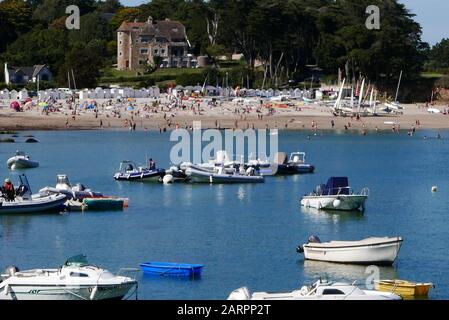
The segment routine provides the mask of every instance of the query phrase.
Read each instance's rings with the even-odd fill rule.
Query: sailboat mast
[[[403,71],[401,70],[399,79],[396,93],[395,97],[395,101],[393,102],[397,102],[398,96],[399,91],[402,78]]]
[[[363,78],[360,91],[359,98],[358,109],[358,113],[360,113],[361,103],[362,105],[363,93],[365,81],[365,78]]]

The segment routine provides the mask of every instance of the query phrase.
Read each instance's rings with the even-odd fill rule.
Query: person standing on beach
[[[334,128],[335,124],[334,120],[331,120],[331,127]]]

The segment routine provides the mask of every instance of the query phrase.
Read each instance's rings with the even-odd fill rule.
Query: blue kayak
[[[144,274],[165,276],[175,276],[194,277],[198,277],[201,275],[202,269],[205,266],[198,264],[175,263],[159,262],[148,262],[140,264],[140,266]]]

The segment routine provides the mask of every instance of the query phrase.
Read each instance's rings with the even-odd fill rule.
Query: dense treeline
[[[305,65],[318,65],[325,74],[337,76],[339,68],[350,79],[358,78],[362,74],[383,87],[394,86],[402,69],[405,79],[412,80],[417,78],[424,67],[435,69],[449,68],[449,40],[444,40],[431,49],[421,38],[421,28],[404,5],[395,0],[173,0],[154,0],[137,7],[123,7],[118,0],[4,0],[0,5],[0,62],[6,61],[11,65],[23,66],[44,63],[49,64],[56,77],[58,85],[67,85],[67,70],[76,69],[78,87],[95,86],[101,67],[113,65],[116,58],[116,30],[122,21],[137,19],[144,22],[149,15],[158,21],[167,18],[183,22],[186,26],[193,53],[207,55],[214,61],[217,56],[244,53],[244,63],[237,67],[238,77],[243,76],[255,86],[280,86],[288,79],[303,80],[305,76]],[[81,29],[68,31],[65,26],[66,15],[65,8],[69,5],[78,5],[81,13]],[[364,24],[367,18],[366,7],[374,4],[380,8],[380,29],[368,30]]]

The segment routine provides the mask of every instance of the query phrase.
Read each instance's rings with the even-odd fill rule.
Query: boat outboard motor
[[[5,274],[9,276],[15,276],[15,273],[21,271],[15,266],[9,266],[5,268],[4,273]]]
[[[304,251],[303,245],[299,245],[298,247],[297,245],[296,252],[299,253],[303,253]]]

